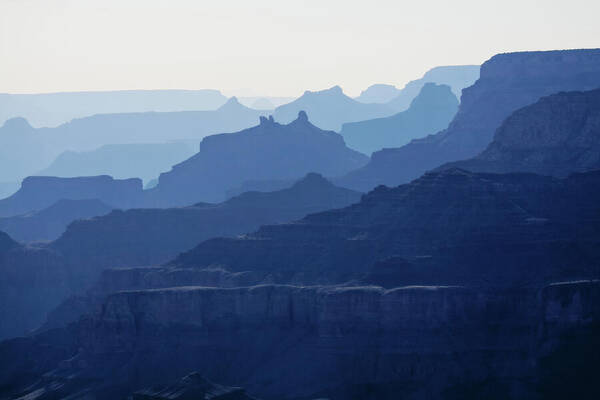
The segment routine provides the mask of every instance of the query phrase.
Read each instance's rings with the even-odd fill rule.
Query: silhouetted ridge
[[[0,231],[0,257],[2,257],[2,253],[19,246],[17,242],[12,239],[8,234],[2,231]]]

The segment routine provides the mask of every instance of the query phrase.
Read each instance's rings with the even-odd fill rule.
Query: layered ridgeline
[[[65,178],[32,176],[23,180],[21,187],[17,192],[5,199],[0,200],[0,217],[7,217],[21,215],[35,211],[40,211],[51,206],[60,200],[81,200],[96,199],[116,208],[130,208],[138,206],[144,202],[144,194],[141,179],[135,178],[120,180],[116,180],[108,176]]]
[[[474,171],[504,173],[508,172],[523,171],[562,177],[574,171],[583,171],[600,168],[600,90],[583,92],[565,92],[542,98],[537,103],[520,109],[507,118],[496,132],[493,140],[484,152],[469,160],[459,161],[445,165],[440,168],[459,167]]]
[[[207,238],[223,236],[229,237],[256,230],[262,225],[287,222],[315,212],[342,207],[359,201],[361,193],[336,187],[318,174],[311,173],[286,189],[272,192],[247,192],[219,204],[202,203],[187,207],[160,209],[134,209],[126,211],[117,210],[105,216],[74,222],[67,230],[51,247],[65,255],[73,266],[84,263],[99,270],[105,267],[155,265],[167,262],[183,251],[188,250]]]
[[[345,189],[336,187],[318,175],[310,174],[288,189],[270,193],[246,193],[220,204],[198,204],[191,207],[168,209],[139,209],[127,211],[115,211],[105,216],[73,222],[58,240],[39,249],[17,245],[19,250],[10,253],[10,262],[3,266],[0,273],[3,277],[0,292],[3,316],[0,320],[0,337],[22,334],[39,326],[44,320],[46,314],[70,295],[84,292],[96,279],[105,267],[159,264],[173,258],[180,252],[191,248],[203,240],[218,236],[233,236],[252,231],[265,224],[281,223],[301,218],[306,214],[349,205],[359,200],[361,194]],[[54,206],[63,209],[63,205],[79,206],[82,202],[61,202]],[[40,235],[39,231],[32,231],[29,235]],[[6,239],[10,244],[15,241]],[[18,318],[19,323],[13,323]]]
[[[146,183],[159,176],[162,172],[167,171],[174,165],[190,157],[197,152],[199,142],[195,141],[184,142],[107,145],[91,151],[81,152],[67,151],[58,156],[48,167],[36,174],[43,176],[70,177],[108,175],[118,179],[139,177]]]
[[[450,86],[456,97],[460,99],[462,90],[467,87],[471,86],[479,77],[480,65],[460,65],[458,66],[441,66],[433,68],[426,72],[422,78],[408,82],[403,89],[399,89],[392,85],[377,84],[371,86],[361,93],[355,100],[365,103],[387,103],[387,106],[398,112],[406,110],[425,84],[430,83],[442,84]]]
[[[97,114],[143,112],[161,112],[213,110],[224,104],[228,99],[216,90],[131,90],[129,91],[80,92],[70,92],[35,94],[0,94],[0,125],[10,118],[19,117],[25,118],[37,127],[49,127],[56,126],[76,118],[81,118]]]
[[[22,118],[8,120],[0,130],[0,181],[5,182],[19,181],[27,176],[35,174],[47,167],[64,151],[90,151],[107,144],[139,144],[171,142],[175,140],[189,140],[198,141],[204,137],[214,133],[240,130],[255,124],[259,117],[269,112],[250,109],[240,104],[234,97],[215,111],[156,112],[108,114],[101,114],[73,120],[54,128],[33,128]],[[164,164],[162,154],[157,162]],[[143,162],[136,159],[131,159],[132,163]],[[118,176],[123,176],[126,171],[121,171]]]
[[[394,257],[396,267],[388,278],[398,285],[415,284],[470,284],[484,286],[536,285],[564,279],[598,277],[600,272],[600,226],[597,219],[600,214],[600,171],[574,175],[564,180],[527,174],[501,175],[471,173],[463,170],[452,169],[428,174],[410,183],[392,189],[382,186],[363,196],[361,202],[346,208],[311,215],[294,223],[264,226],[254,233],[237,238],[210,239],[173,261],[172,266],[201,268],[219,264],[231,271],[264,271],[277,282],[298,282],[304,284],[315,282],[339,283],[354,279],[365,279],[379,261]]]
[[[272,119],[261,117],[259,125],[239,132],[208,136],[202,140],[199,153],[187,160],[173,167],[171,171],[161,174],[157,186],[149,191],[149,205],[166,206],[189,205],[198,202],[218,202],[224,199],[228,190],[239,186],[244,182],[250,180],[285,180],[296,179],[310,172],[315,172],[328,176],[338,176],[365,165],[368,157],[345,146],[342,136],[334,132],[322,130],[311,124],[305,112],[300,111],[296,120],[286,125],[279,124]]]
[[[0,230],[6,232],[14,239],[22,242],[41,241],[48,241],[56,239],[63,234],[66,228],[72,221],[80,219],[85,219],[101,215],[108,214],[114,207],[108,205],[97,199],[69,200],[61,199],[52,205],[39,211],[32,212],[22,215],[0,218]]]
[[[480,79],[472,86],[464,89],[459,110],[447,129],[436,134],[421,139],[417,139],[406,145],[395,149],[387,149],[374,153],[369,164],[360,170],[352,172],[339,181],[341,185],[364,191],[371,189],[380,184],[393,186],[410,181],[425,172],[448,162],[471,158],[483,151],[492,140],[494,132],[508,116],[518,109],[534,103],[542,97],[562,91],[592,90],[600,87],[600,49],[512,53],[496,55],[482,65]]]
[[[313,123],[321,129],[339,131],[344,123],[364,120],[388,116],[394,114],[394,110],[383,104],[367,104],[359,102],[345,95],[339,86],[335,86],[329,89],[315,92],[307,91],[299,98],[289,103],[276,108],[273,115],[276,121],[286,124],[294,120],[300,111],[306,111],[310,116]]]
[[[408,110],[383,118],[344,124],[340,133],[349,147],[369,155],[374,152],[382,149],[398,147],[407,144],[410,140],[423,137],[437,132],[447,127],[458,110],[458,100],[447,85],[438,85],[431,83],[427,83],[422,88],[417,97],[414,98]]]

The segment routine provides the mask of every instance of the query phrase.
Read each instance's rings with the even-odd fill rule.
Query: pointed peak
[[[302,122],[308,122],[308,118],[307,114],[304,110],[300,110],[298,114],[297,121]]]
[[[314,172],[310,172],[302,178],[295,183],[291,188],[313,188],[318,189],[316,188],[330,187],[334,185],[320,174]]]
[[[1,127],[4,128],[14,130],[22,130],[26,129],[29,130],[33,130],[33,128],[30,124],[25,118],[21,117],[15,117],[5,121],[4,125]]]
[[[224,104],[218,109],[221,110],[225,109],[240,108],[244,106],[238,101],[237,97],[233,96],[227,100],[225,104]]]

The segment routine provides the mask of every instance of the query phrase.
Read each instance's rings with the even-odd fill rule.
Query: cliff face
[[[415,178],[426,171],[448,162],[471,158],[482,152],[492,140],[493,135],[504,119],[518,109],[535,102],[542,97],[563,91],[592,90],[600,87],[600,49],[539,52],[510,53],[496,55],[482,65],[479,80],[472,86],[464,89],[459,110],[454,119],[446,130],[422,139],[415,140],[405,146],[395,149],[387,149],[374,154],[370,163],[360,170],[351,173],[339,181],[343,185],[364,191],[368,190],[380,184],[395,186]]]
[[[78,390],[88,389],[97,394],[97,398],[118,398],[152,384],[172,381],[192,371],[227,385],[243,385],[254,396],[270,399],[330,398],[394,399],[400,389],[407,399],[452,397],[452,393],[478,398],[494,394],[502,398],[537,398],[541,377],[548,372],[539,361],[556,351],[565,332],[586,329],[600,317],[600,287],[597,281],[552,284],[539,290],[519,289],[488,291],[462,287],[404,287],[388,290],[375,287],[303,287],[271,285],[232,289],[197,287],[121,292],[109,296],[100,310],[67,329],[55,331],[53,340],[48,333],[32,338],[34,345],[47,345],[37,356],[47,358],[46,370],[54,369],[43,378],[48,382],[62,382],[64,388],[79,381]],[[0,345],[0,361],[6,376],[23,376],[24,384],[38,377],[25,375],[35,370],[35,366],[9,364],[8,354],[20,346],[17,340]],[[50,356],[69,341],[76,343],[70,360],[60,362],[60,355]]]
[[[140,204],[142,200],[143,192],[142,181],[136,178],[123,180],[115,180],[108,176],[65,178],[32,176],[23,180],[20,190],[11,196],[0,201],[0,216],[12,216],[44,209],[63,199],[72,200],[97,199],[112,206],[120,208],[131,208]]]
[[[192,204],[201,201],[215,202],[224,200],[227,190],[237,187],[247,180],[279,180],[296,179],[310,172],[315,172],[328,176],[337,176],[364,165],[369,160],[366,156],[346,147],[341,136],[335,132],[321,130],[309,122],[306,113],[300,112],[296,120],[287,125],[283,125],[262,117],[260,125],[235,133],[213,135],[205,138],[201,143],[200,152],[191,158],[177,165],[169,172],[161,174],[158,186],[150,191],[149,195],[154,204],[175,206]]]
[[[446,128],[458,110],[458,101],[448,86],[429,83],[424,85],[419,94],[412,102],[409,109],[389,117],[344,124],[340,133],[349,147],[366,154],[386,148],[399,147],[407,143],[412,139],[419,138],[435,133],[442,129]]]
[[[525,174],[501,175],[479,174],[453,169],[427,174],[409,184],[392,189],[380,187],[364,196],[360,203],[341,209],[311,215],[294,223],[266,226],[253,233],[240,238],[208,240],[174,260],[171,265],[200,268],[212,265],[222,265],[234,271],[267,271],[279,282],[340,282],[361,277],[377,261],[394,256],[407,260],[413,267],[403,269],[401,262],[395,273],[399,284],[473,284],[494,285],[535,284],[561,279],[596,275],[598,271],[594,264],[600,255],[590,244],[599,240],[597,220],[600,181],[598,172],[576,175],[564,180]]]
[[[584,92],[567,92],[544,97],[534,104],[518,110],[505,120],[496,132],[492,143],[479,155],[470,160],[460,161],[443,166],[440,168],[459,167],[475,171],[501,173],[522,171],[562,177],[571,173],[600,168],[600,90]]]

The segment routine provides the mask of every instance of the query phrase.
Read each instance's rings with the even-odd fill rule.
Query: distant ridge
[[[334,86],[328,89],[314,92],[310,91],[306,91],[301,97],[289,103],[276,108],[273,115],[276,121],[283,123],[288,123],[294,120],[299,111],[306,111],[311,117],[311,121],[321,129],[339,131],[343,123],[359,121],[392,115],[394,111],[385,105],[379,104],[367,104],[361,103],[345,95],[340,86]]]

